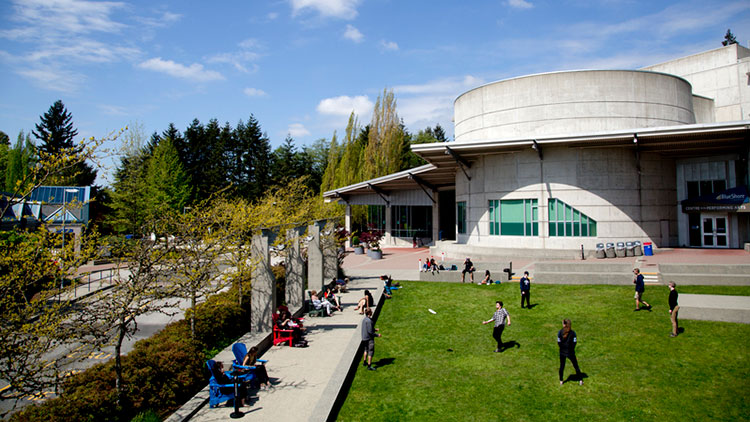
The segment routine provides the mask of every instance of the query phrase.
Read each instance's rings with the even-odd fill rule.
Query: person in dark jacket
[[[464,270],[463,268],[462,273],[461,282],[464,283],[465,281],[465,277],[466,273],[469,273],[471,282],[472,284],[474,281],[473,274],[475,270],[474,266],[472,262],[469,257],[467,257],[464,262]]]
[[[559,379],[560,385],[563,385],[563,375],[566,362],[566,359],[569,359],[573,365],[576,372],[576,376],[579,380],[579,385],[583,385],[583,380],[582,376],[575,353],[575,349],[577,342],[576,332],[571,329],[571,321],[568,319],[563,319],[563,328],[558,332],[557,341],[559,348],[560,365],[559,368]]]
[[[672,332],[669,337],[676,337],[678,334],[678,312],[679,308],[678,301],[678,293],[676,290],[676,284],[670,281],[669,286],[670,291],[669,296],[669,304],[670,310],[669,310],[672,327]]]
[[[363,366],[367,366],[369,370],[375,371],[377,369],[372,366],[372,359],[374,352],[374,337],[381,337],[381,334],[377,332],[379,330],[374,328],[374,324],[371,318],[372,314],[372,310],[368,308],[365,312],[365,317],[362,323],[362,341],[365,351],[364,353]]]
[[[231,370],[229,375],[224,371],[222,362],[216,361],[211,369],[211,372],[217,383],[224,385],[234,384],[234,380],[231,376]],[[247,396],[247,387],[243,383],[239,382],[238,385],[238,389],[237,393],[239,397],[234,398],[239,400],[238,407],[243,407],[244,403],[243,398]],[[220,387],[220,392],[223,394],[230,394],[234,393],[234,386],[229,387]]]
[[[644,304],[646,309],[650,311],[652,306],[642,299],[642,296],[645,289],[644,277],[640,272],[639,268],[635,268],[633,272],[635,275],[633,281],[635,285],[635,307],[634,311],[640,311],[640,303]]]
[[[530,283],[529,272],[525,271],[523,276],[520,280],[521,302],[521,308],[524,308],[524,299],[528,308],[531,308],[530,301]]]

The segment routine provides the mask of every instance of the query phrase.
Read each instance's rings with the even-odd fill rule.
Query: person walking
[[[678,326],[678,312],[679,308],[678,301],[678,293],[676,290],[676,284],[670,281],[669,286],[670,291],[668,300],[670,309],[669,311],[672,327],[672,331],[669,337],[677,337],[679,329]]]
[[[575,353],[575,349],[577,342],[576,332],[571,329],[571,321],[568,319],[563,319],[563,328],[558,332],[557,341],[559,348],[560,365],[559,368],[559,379],[560,385],[564,385],[563,377],[566,359],[569,359],[573,365],[576,372],[576,376],[579,380],[579,385],[583,385],[583,380],[582,376]]]
[[[525,271],[523,276],[520,280],[521,302],[521,308],[524,308],[524,299],[526,302],[526,304],[529,309],[531,308],[530,301],[530,283],[529,272]]]
[[[633,281],[635,285],[635,307],[634,311],[640,311],[640,304],[644,304],[646,309],[650,311],[652,307],[648,302],[642,300],[642,296],[645,289],[644,277],[640,272],[639,268],[634,268],[633,272],[635,275]]]
[[[362,324],[362,341],[365,351],[364,353],[363,366],[367,366],[368,370],[374,371],[376,368],[372,366],[372,359],[374,352],[374,337],[381,337],[378,329],[374,328],[374,324],[371,318],[372,316],[372,309],[366,309],[364,318]]]
[[[502,341],[502,336],[505,326],[506,318],[508,327],[511,323],[511,320],[509,314],[506,309],[503,308],[503,301],[496,301],[496,310],[492,318],[486,321],[482,321],[484,325],[494,321],[493,337],[497,343],[497,347],[493,352],[502,352],[504,348],[504,344]]]

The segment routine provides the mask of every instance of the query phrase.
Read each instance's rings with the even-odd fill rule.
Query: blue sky
[[[276,148],[289,133],[299,146],[343,132],[349,113],[354,110],[363,124],[370,121],[373,103],[386,87],[395,91],[398,112],[412,133],[438,123],[452,136],[452,104],[460,93],[484,83],[527,74],[570,69],[632,69],[719,47],[728,27],[744,47],[750,39],[750,1],[533,0],[496,0],[452,1],[380,0],[162,1],[0,0],[0,128],[14,140],[20,130],[30,131],[55,100],[61,99],[71,113],[81,137],[101,136],[137,121],[147,134],[163,131],[171,122],[182,132],[195,117],[204,123],[213,118],[233,125],[253,114]]]

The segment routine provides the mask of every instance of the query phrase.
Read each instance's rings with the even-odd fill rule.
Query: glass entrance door
[[[701,231],[703,242],[703,247],[728,248],[728,233],[727,218],[724,216],[707,216],[703,215],[702,218]]]

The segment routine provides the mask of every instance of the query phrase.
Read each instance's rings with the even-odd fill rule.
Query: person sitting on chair
[[[313,305],[315,309],[325,308],[326,312],[328,315],[332,314],[332,306],[330,302],[324,298],[320,298],[314,289],[311,293],[311,300]]]
[[[270,386],[269,379],[265,365],[261,362],[257,362],[258,347],[252,346],[243,359],[242,366],[254,366],[255,368],[254,373],[259,385],[261,389],[265,389]]]
[[[224,370],[222,362],[216,361],[211,369],[212,375],[219,384],[227,385],[231,384],[231,387],[220,387],[221,394],[234,394],[234,379],[230,377],[231,371],[229,376]],[[239,400],[238,407],[243,407],[244,405],[243,397],[247,397],[247,389],[245,385],[238,381],[238,393],[239,397],[235,397],[235,400]]]

